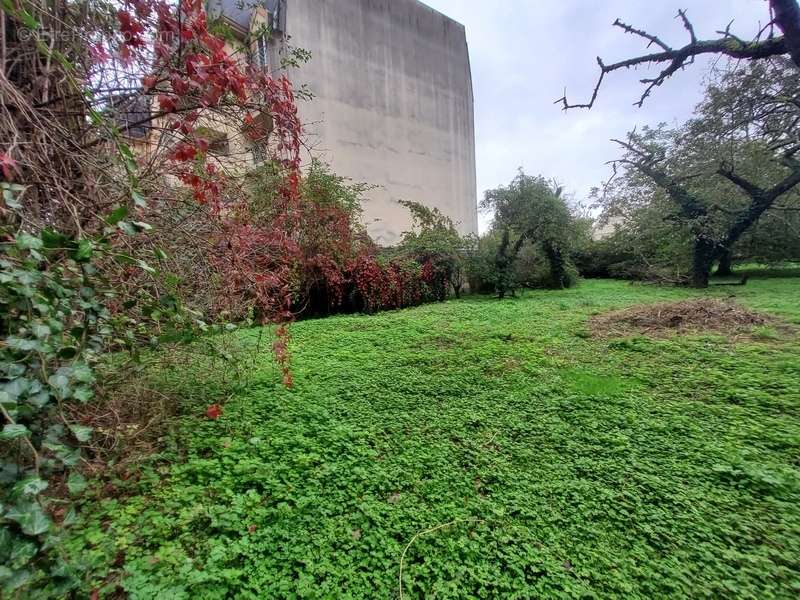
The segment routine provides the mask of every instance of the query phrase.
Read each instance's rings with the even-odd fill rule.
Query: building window
[[[259,142],[252,145],[251,150],[253,161],[256,165],[260,164],[264,162],[268,159],[268,155],[266,143]]]
[[[283,32],[283,27],[282,19],[283,15],[283,0],[277,0],[269,14],[269,20],[270,30],[274,32]]]
[[[269,70],[269,65],[268,44],[267,33],[261,35],[257,38],[254,59],[255,66],[264,69]]]

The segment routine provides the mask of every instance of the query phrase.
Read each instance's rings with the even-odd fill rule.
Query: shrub
[[[508,292],[512,293],[518,282],[518,261],[520,253],[527,244],[538,244],[549,267],[549,275],[541,280],[549,287],[561,288],[573,285],[576,280],[570,261],[570,248],[574,238],[578,237],[584,228],[582,222],[573,214],[562,195],[563,187],[541,177],[528,176],[521,171],[509,185],[487,191],[481,206],[486,210],[494,210],[493,228],[498,237],[492,275],[498,296],[502,298]]]
[[[399,201],[411,212],[413,224],[412,230],[403,233],[400,243],[394,252],[397,256],[413,260],[422,265],[422,276],[433,298],[441,301],[447,299],[451,293],[458,298],[465,282],[465,262],[467,241],[458,233],[452,220],[435,208],[430,208],[417,202]]]

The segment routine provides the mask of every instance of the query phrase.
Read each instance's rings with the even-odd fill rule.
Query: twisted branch
[[[604,63],[601,57],[597,57],[600,73],[589,101],[584,103],[570,103],[565,92],[562,97],[553,102],[562,105],[563,110],[578,108],[591,109],[596,101],[600,88],[606,75],[615,71],[653,64],[665,65],[656,76],[639,80],[647,86],[634,106],[641,107],[654,89],[660,86],[675,73],[694,62],[695,57],[707,54],[717,54],[739,59],[761,59],[790,53],[792,47],[787,38],[789,28],[782,23],[776,8],[775,22],[784,30],[785,35],[763,39],[757,37],[754,41],[746,42],[730,32],[732,20],[723,31],[717,31],[722,37],[711,40],[698,40],[693,26],[688,18],[685,10],[679,10],[676,16],[690,36],[689,43],[679,48],[673,48],[657,36],[616,19],[612,24],[625,32],[648,40],[647,48],[656,45],[662,50],[609,64]],[[797,0],[770,0],[774,9],[777,4],[794,4],[797,8]],[[797,33],[800,38],[800,23],[797,23]],[[796,63],[800,66],[800,49]]]

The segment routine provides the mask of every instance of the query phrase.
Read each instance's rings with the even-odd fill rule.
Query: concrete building
[[[312,59],[297,69],[289,67],[289,75],[296,87],[306,85],[314,99],[300,103],[301,118],[306,128],[309,153],[329,163],[336,173],[374,185],[364,209],[364,219],[372,238],[382,245],[392,245],[410,225],[409,213],[396,200],[414,200],[436,208],[452,218],[462,233],[477,232],[477,214],[472,81],[464,26],[415,0],[243,0],[209,0],[208,11],[248,39],[254,59],[278,72],[289,45],[309,51]],[[254,26],[264,22],[264,14],[271,32],[262,40],[248,38]]]

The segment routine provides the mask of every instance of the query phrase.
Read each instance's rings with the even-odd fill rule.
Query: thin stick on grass
[[[485,522],[485,519],[473,518],[468,518],[464,519],[457,519],[446,523],[440,524],[428,529],[417,532],[405,547],[401,555],[399,571],[399,598],[402,600],[404,596],[403,591],[403,569],[405,556],[408,550],[418,537],[431,533],[443,528],[460,523],[468,522],[477,523],[481,523]]]

